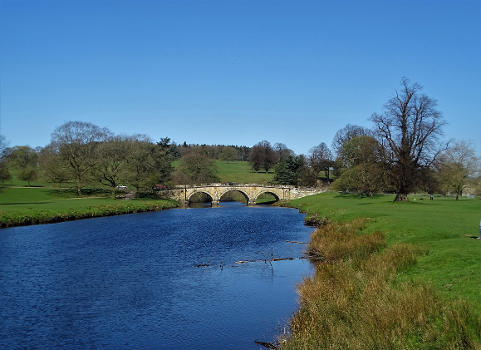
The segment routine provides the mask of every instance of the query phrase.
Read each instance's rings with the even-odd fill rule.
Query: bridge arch
[[[213,194],[212,194],[207,191],[201,190],[196,190],[198,191],[194,191],[187,196],[187,202],[190,203],[193,196],[197,194],[203,194],[207,195],[212,203],[216,202],[216,199],[215,199]]]
[[[219,198],[219,202],[221,201],[223,196],[230,192],[238,192],[242,194],[246,201],[246,205],[247,203],[248,205],[251,200],[249,196],[246,192],[241,189],[235,188],[228,188],[228,189],[220,193]]]
[[[255,202],[257,203],[259,197],[264,194],[269,194],[273,196],[275,199],[274,203],[275,202],[279,201],[280,199],[279,195],[277,194],[273,191],[266,190],[258,193],[255,198]]]

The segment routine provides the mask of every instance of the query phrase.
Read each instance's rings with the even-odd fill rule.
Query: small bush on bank
[[[328,221],[327,217],[320,216],[320,214],[316,213],[314,214],[307,214],[304,219],[305,224],[309,226],[320,227],[325,225],[329,222]]]

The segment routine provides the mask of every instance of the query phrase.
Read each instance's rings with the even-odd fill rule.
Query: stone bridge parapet
[[[245,196],[248,205],[255,205],[257,199],[261,194],[268,193],[273,195],[278,200],[287,200],[299,198],[309,195],[324,192],[324,189],[312,188],[297,188],[293,186],[277,185],[247,184],[236,184],[232,183],[228,184],[215,183],[215,184],[177,186],[171,189],[165,190],[160,190],[159,193],[176,200],[181,204],[188,205],[191,197],[197,193],[204,193],[210,196],[212,200],[212,206],[218,206],[222,196],[228,192],[233,191],[237,191],[241,193]]]

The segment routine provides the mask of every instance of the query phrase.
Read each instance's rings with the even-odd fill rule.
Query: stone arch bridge
[[[258,197],[262,194],[266,193],[271,194],[278,200],[287,200],[299,198],[309,195],[324,192],[324,189],[312,188],[297,188],[293,186],[277,185],[245,184],[208,184],[204,185],[199,185],[177,186],[171,189],[159,190],[159,194],[177,200],[181,204],[188,205],[192,196],[197,193],[203,193],[209,195],[212,201],[212,206],[217,206],[223,195],[231,191],[237,191],[243,194],[246,199],[248,205],[255,205]]]

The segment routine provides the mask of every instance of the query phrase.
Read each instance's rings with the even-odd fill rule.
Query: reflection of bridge
[[[245,197],[248,205],[255,205],[258,197],[262,194],[266,193],[271,194],[275,197],[276,201],[281,200],[288,200],[302,197],[313,194],[324,192],[322,189],[305,189],[297,188],[292,186],[274,185],[244,184],[207,184],[209,185],[177,186],[172,189],[159,191],[158,192],[176,200],[181,204],[189,205],[188,204],[192,196],[197,193],[204,193],[211,197],[212,206],[217,206],[222,196],[231,191],[238,191]]]

